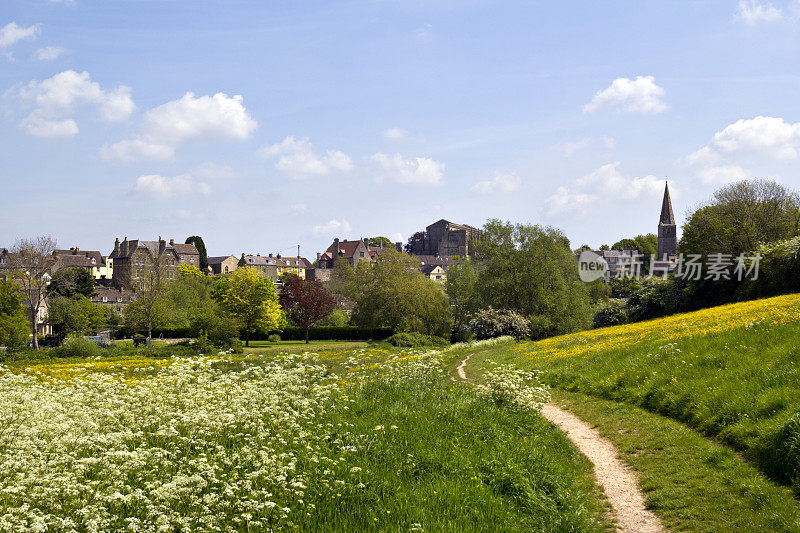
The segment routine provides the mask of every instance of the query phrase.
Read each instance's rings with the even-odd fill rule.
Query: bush
[[[395,347],[416,348],[441,348],[450,345],[447,340],[440,337],[430,336],[418,333],[412,333],[404,332],[393,335],[385,341]]]
[[[91,340],[80,337],[68,337],[63,343],[61,347],[53,349],[53,356],[58,357],[98,357],[104,355],[104,349]]]
[[[619,299],[611,299],[603,305],[599,307],[594,316],[593,321],[593,327],[598,328],[624,324],[628,322],[628,318],[626,308],[626,301]]]
[[[309,340],[333,340],[356,341],[364,341],[373,340],[378,341],[386,339],[394,333],[391,328],[368,328],[346,327],[318,327],[309,329]],[[258,333],[251,335],[250,340],[267,340],[269,335],[273,333],[278,333],[283,340],[305,340],[305,333],[301,328],[293,327],[285,327],[279,331],[273,331],[268,334]]]
[[[280,335],[276,334],[270,334],[267,339],[269,342],[276,343],[281,341],[281,339]]]
[[[473,341],[475,338],[475,334],[468,330],[461,328],[457,328],[452,331],[451,337],[451,343],[464,343]]]
[[[511,310],[497,310],[491,307],[477,312],[475,316],[470,322],[470,330],[474,333],[478,340],[482,340],[496,337],[507,336],[512,336],[518,340],[527,337],[531,334],[531,322],[523,316],[515,311]]]

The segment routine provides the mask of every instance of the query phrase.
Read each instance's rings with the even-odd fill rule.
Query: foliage
[[[356,326],[369,328],[382,327],[392,328],[396,332],[413,332],[443,337],[450,335],[452,320],[446,295],[438,284],[423,275],[419,270],[418,262],[411,256],[390,250],[381,255],[373,265],[363,261],[354,269],[345,261],[336,261],[334,272],[336,279],[334,285],[343,295],[354,303],[351,320]]]
[[[477,248],[477,254],[484,267],[479,274],[478,292],[484,306],[517,311],[531,321],[531,337],[538,338],[585,329],[591,322],[592,309],[588,286],[579,279],[574,257],[567,239],[562,232],[553,228],[518,224],[504,223],[498,220],[490,220],[485,224],[482,238]]]
[[[166,325],[170,317],[170,310],[168,290],[169,286],[167,275],[168,270],[167,261],[167,253],[154,257],[148,252],[144,257],[144,261],[141,265],[141,274],[136,292],[136,300],[127,305],[124,314],[124,321],[127,328],[132,331],[146,331],[149,345],[153,329]]]
[[[237,320],[241,329],[245,334],[245,343],[248,347],[251,333],[261,330],[269,331],[279,328],[282,314],[273,284],[256,270],[252,268],[239,268],[230,276],[228,286],[223,296],[222,307]]]
[[[530,321],[516,311],[510,310],[497,310],[490,307],[489,308],[478,311],[471,320],[469,325],[470,329],[475,335],[478,340],[481,340],[505,336],[511,336],[518,340],[529,336],[531,328]]]
[[[280,335],[276,334],[270,334],[267,339],[268,341],[272,343],[276,343],[281,341],[281,339]]]
[[[237,321],[221,308],[221,306],[210,300],[206,305],[193,311],[190,318],[190,331],[193,337],[198,337],[205,334],[206,339],[218,348],[229,348],[233,346],[238,339],[239,330]]]
[[[30,336],[30,332],[22,303],[23,301],[23,296],[19,288],[14,282],[5,280],[0,280],[0,345],[11,350],[16,350],[22,347],[26,342]]]
[[[774,181],[762,180],[745,180],[728,185],[716,191],[711,201],[691,214],[684,225],[679,248],[682,253],[707,255],[718,253],[737,255],[752,252],[760,245],[791,238],[800,235],[800,198],[796,192],[790,190]]]
[[[493,365],[490,369],[484,372],[483,377],[492,399],[499,405],[519,410],[541,410],[542,406],[550,400],[550,394],[546,386],[541,383],[538,372],[521,370],[511,365]]]
[[[339,308],[336,308],[326,317],[321,320],[317,323],[317,327],[337,327],[342,328],[347,326],[349,322],[349,317],[345,311]]]
[[[179,279],[181,278],[200,279],[205,277],[205,274],[198,268],[192,265],[180,264],[178,267]]]
[[[440,348],[448,346],[449,342],[445,339],[438,337],[425,335],[418,333],[398,333],[386,339],[385,342],[395,347],[414,348]]]
[[[11,249],[9,266],[12,278],[19,282],[23,295],[23,303],[28,321],[34,349],[38,351],[38,322],[39,312],[45,300],[47,286],[49,282],[49,271],[53,261],[52,253],[58,247],[55,239],[48,235],[40,235],[31,239],[19,239]]]
[[[104,354],[104,349],[92,340],[78,336],[79,337],[72,336],[65,339],[61,346],[55,349],[51,352],[54,357],[80,357],[84,358],[93,357],[99,357]]]
[[[668,315],[677,312],[680,308],[682,302],[680,293],[681,285],[674,279],[665,280],[658,278],[641,280],[638,291],[633,292],[627,301],[626,308],[627,315],[631,321],[639,321]]]
[[[191,236],[186,239],[185,244],[194,244],[199,253],[199,257],[200,269],[202,272],[206,272],[209,265],[208,260],[207,251],[203,241],[202,237],[198,236]]]
[[[49,294],[55,294],[70,298],[76,295],[81,295],[90,299],[93,294],[95,281],[90,272],[83,268],[77,267],[61,268],[52,275],[51,281],[47,288]]]
[[[448,267],[447,272],[447,278],[445,284],[445,291],[449,298],[453,317],[453,327],[454,333],[463,336],[463,332],[468,330],[470,320],[473,315],[481,306],[480,297],[478,291],[478,274],[475,263],[468,259]]]
[[[628,319],[625,301],[620,299],[611,299],[598,308],[593,318],[593,327],[598,328],[619,325],[627,323]]]
[[[50,296],[47,323],[53,326],[53,330],[61,338],[70,335],[84,336],[92,329],[108,325],[109,313],[110,309],[98,304],[93,303],[83,295],[79,294],[73,297],[67,297],[56,295]]]
[[[300,278],[299,276],[290,276],[284,284],[280,297],[279,302],[287,317],[296,325],[308,333],[310,328],[329,315],[336,307],[336,300],[319,281]]]
[[[369,239],[369,247],[377,247],[394,248],[395,244],[391,240],[386,237],[382,236],[376,236],[378,237],[373,237]]]

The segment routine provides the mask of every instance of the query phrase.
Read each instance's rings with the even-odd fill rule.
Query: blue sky
[[[488,217],[561,227],[574,245],[597,245],[656,230],[664,179],[669,178],[678,220],[725,182],[744,177],[768,177],[797,189],[800,146],[800,1],[604,2],[354,1],[348,2],[3,0],[0,15],[0,247],[18,238],[49,232],[63,245],[110,252],[115,237],[184,239],[191,234],[202,234],[211,255],[300,251],[311,258],[333,239],[380,235],[402,240],[440,218],[480,226]]]

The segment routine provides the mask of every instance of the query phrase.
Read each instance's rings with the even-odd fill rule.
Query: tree
[[[286,314],[296,325],[304,330],[306,343],[309,344],[309,329],[318,322],[328,316],[336,307],[336,300],[323,286],[318,280],[306,280],[296,276],[292,276],[284,284],[279,300],[281,306]]]
[[[238,322],[245,335],[245,344],[249,347],[250,334],[260,330],[270,331],[278,328],[281,321],[282,314],[273,284],[256,270],[252,268],[243,267],[238,269],[230,276],[227,288],[223,296],[222,305]]]
[[[35,350],[39,350],[38,339],[38,322],[40,310],[46,298],[46,290],[50,277],[49,271],[54,261],[52,254],[58,245],[50,235],[41,235],[31,239],[19,239],[12,248],[10,256],[11,276],[20,282],[23,294],[23,302],[26,309],[30,330],[33,337],[33,346]]]
[[[199,253],[199,257],[200,267],[201,271],[205,273],[209,265],[208,260],[207,251],[203,239],[199,236],[191,236],[186,239],[185,244],[194,244]]]
[[[800,198],[797,193],[773,181],[763,180],[746,180],[728,185],[716,191],[711,201],[695,210],[684,225],[679,249],[682,253],[707,255],[719,253],[735,255],[752,253],[759,245],[792,238],[800,234]]]
[[[167,281],[167,253],[155,257],[147,252],[141,270],[140,285],[136,293],[136,300],[127,306],[124,317],[126,325],[132,329],[139,330],[146,330],[148,347],[152,342],[152,329],[166,323],[168,318]]]
[[[455,338],[462,338],[468,329],[471,318],[480,308],[481,304],[478,289],[478,275],[475,264],[471,260],[467,259],[449,267],[447,271],[447,278],[445,284],[445,291],[449,298],[454,324]]]
[[[369,239],[369,246],[373,247],[377,247],[394,248],[394,244],[391,240],[386,237],[382,236],[376,236],[378,237],[373,237]]]
[[[658,236],[652,233],[642,235],[638,235],[633,238],[626,238],[619,241],[613,245],[612,249],[617,250],[637,250],[640,255],[641,264],[643,273],[649,273],[650,265],[650,259],[657,256],[658,250]]]
[[[53,326],[54,331],[62,338],[69,335],[83,336],[91,329],[107,325],[110,310],[100,305],[92,303],[89,299],[80,294],[70,297],[62,296],[56,293],[50,296],[47,323]]]
[[[89,271],[83,268],[77,267],[70,267],[58,270],[52,277],[48,289],[48,293],[52,295],[55,294],[69,298],[79,294],[89,298],[91,297],[94,291],[95,280]]]
[[[12,350],[21,348],[25,343],[29,337],[30,333],[28,323],[23,305],[23,295],[18,286],[15,282],[7,280],[0,280],[0,345]]]
[[[419,269],[419,264],[414,257],[394,250],[390,250],[380,255],[375,263],[360,262],[355,269],[344,261],[337,261],[334,267],[333,287],[354,304],[351,319],[354,324],[365,328],[389,327],[398,332],[410,332],[445,337],[451,335],[452,319],[446,295],[439,285],[422,274]]]
[[[538,338],[581,330],[589,326],[592,314],[591,303],[588,286],[579,280],[577,265],[568,240],[561,231],[553,228],[518,224],[504,223],[498,220],[490,220],[484,225],[483,238],[477,249],[478,259],[484,266],[479,275],[479,293],[484,306],[518,311],[531,322],[531,337]]]

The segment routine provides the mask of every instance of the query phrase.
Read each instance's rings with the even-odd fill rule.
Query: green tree
[[[19,282],[23,296],[23,304],[25,308],[33,341],[34,350],[39,350],[38,339],[38,328],[40,313],[46,298],[46,292],[50,277],[50,272],[53,262],[52,252],[58,247],[56,242],[50,235],[41,235],[31,239],[19,239],[12,248],[10,256],[10,263],[11,277]]]
[[[378,237],[373,237],[369,239],[369,246],[374,247],[378,247],[382,246],[386,248],[394,248],[395,244],[391,240],[386,237],[382,236],[376,236]]]
[[[613,245],[612,249],[617,250],[637,250],[641,256],[640,259],[643,273],[649,273],[650,263],[651,258],[657,256],[658,248],[658,236],[652,233],[642,235],[638,235],[633,238],[626,238],[619,241]]]
[[[144,257],[144,261],[141,267],[140,287],[136,292],[136,300],[130,303],[125,310],[124,319],[126,326],[135,331],[146,331],[148,347],[152,342],[152,332],[155,327],[160,327],[168,322],[170,309],[167,294],[167,254],[155,257],[148,253]]]
[[[453,318],[455,335],[458,338],[462,338],[464,333],[468,330],[471,318],[481,307],[480,297],[478,290],[478,273],[474,262],[468,259],[451,266],[447,270],[447,278],[445,284],[445,291],[449,298]]]
[[[380,256],[375,263],[360,262],[355,270],[346,261],[337,261],[334,270],[334,287],[353,303],[352,322],[361,327],[391,327],[397,332],[412,332],[448,338],[451,331],[452,319],[446,295],[439,285],[423,275],[419,269],[419,264],[413,256],[390,250]]]
[[[89,298],[91,297],[94,291],[95,280],[89,271],[83,268],[77,267],[71,267],[58,270],[52,277],[47,289],[49,294],[56,294],[69,298],[79,294]]]
[[[695,210],[684,225],[679,250],[686,254],[699,254],[703,255],[720,253],[736,255],[752,253],[759,245],[792,238],[800,234],[800,198],[797,193],[773,181],[763,180],[747,180],[728,185],[716,191],[711,201]]]
[[[69,335],[83,336],[91,329],[108,325],[109,310],[102,306],[94,303],[80,293],[70,298],[55,294],[49,298],[49,307],[47,319],[47,323],[51,325],[56,333],[62,338]]]
[[[10,350],[16,350],[23,346],[30,336],[30,332],[23,304],[23,295],[18,285],[12,281],[4,280],[0,280],[0,346],[3,346]]]
[[[531,322],[531,337],[538,338],[571,332],[587,328],[591,324],[592,311],[589,287],[579,279],[577,265],[568,240],[561,231],[553,228],[519,224],[504,223],[498,220],[490,220],[485,224],[481,242],[477,248],[478,260],[485,264],[479,275],[479,291],[483,305],[518,311]]]
[[[282,314],[273,284],[256,270],[252,268],[243,267],[238,269],[230,276],[227,289],[224,294],[222,302],[223,307],[236,319],[245,335],[245,344],[249,347],[249,340],[252,333],[261,330],[267,331],[278,329],[281,322]]]
[[[194,244],[199,253],[200,270],[205,273],[209,265],[208,260],[207,251],[203,241],[202,237],[198,236],[191,236],[186,239],[185,244]]]

